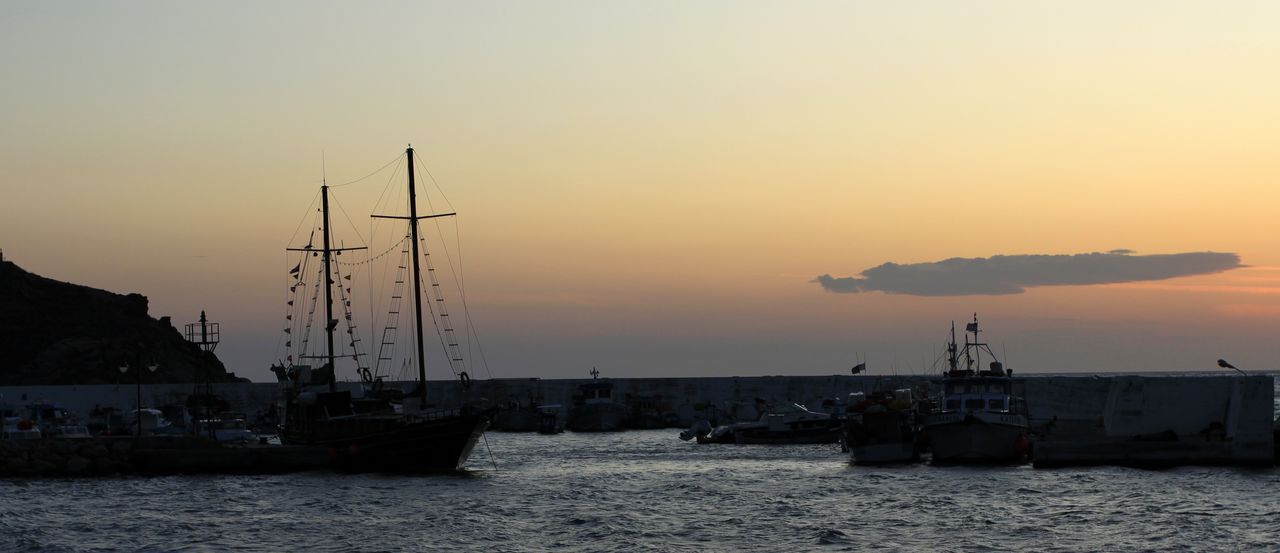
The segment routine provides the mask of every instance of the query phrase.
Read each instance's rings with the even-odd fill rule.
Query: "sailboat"
[[[419,216],[417,211],[414,170],[414,152],[411,146],[406,149],[408,176],[408,216],[373,216],[407,221],[408,227],[406,253],[411,255],[417,386],[410,392],[383,389],[383,382],[366,367],[357,367],[365,394],[355,399],[349,390],[337,390],[335,364],[335,331],[341,322],[333,316],[335,288],[339,295],[353,357],[359,366],[364,355],[360,354],[350,307],[349,289],[343,284],[351,275],[342,275],[335,257],[346,251],[366,248],[334,247],[331,231],[328,184],[321,186],[322,244],[317,248],[309,242],[305,247],[289,249],[304,254],[304,260],[290,272],[296,280],[290,292],[302,287],[302,265],[311,258],[320,258],[322,274],[317,281],[316,292],[309,299],[312,306],[323,300],[325,321],[323,327],[325,354],[299,358],[325,361],[317,371],[305,363],[294,364],[293,358],[272,367],[282,385],[284,414],[280,432],[282,443],[326,447],[336,469],[353,472],[374,471],[405,472],[451,471],[461,469],[492,419],[496,409],[466,404],[456,408],[431,408],[428,403],[423,331],[423,298],[419,243],[419,220],[454,215],[453,213]],[[464,371],[459,375],[464,388],[470,380]],[[304,324],[310,329],[314,316],[314,308]]]

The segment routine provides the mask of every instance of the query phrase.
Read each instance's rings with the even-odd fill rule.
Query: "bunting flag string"
[[[373,261],[381,258],[387,255],[393,251],[397,251],[409,237],[406,236],[385,251],[362,261],[348,262],[333,260],[333,262],[339,265],[352,266],[367,264]],[[345,277],[349,279],[351,277]]]

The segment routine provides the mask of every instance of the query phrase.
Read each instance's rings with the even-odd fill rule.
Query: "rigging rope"
[[[338,265],[349,266],[366,265],[389,254],[395,250],[408,240],[407,236],[386,250],[365,260],[361,261],[351,262],[333,261],[331,262]]]
[[[457,263],[456,269],[453,263],[454,256],[450,254],[442,227],[442,222],[439,217],[433,221],[436,227],[436,232],[440,236],[442,247],[449,265],[451,275],[458,286],[459,298],[462,303],[468,354],[474,349],[477,353],[487,377],[492,379],[492,374],[488,365],[479,336],[470,313],[466,296],[460,235],[460,217],[454,216],[455,230],[454,234]],[[448,207],[449,211],[456,212],[456,210],[423,160],[422,155],[415,158],[416,164],[429,178]],[[434,212],[430,194],[423,194],[427,199],[429,209]]]
[[[401,153],[400,155],[386,163],[378,169],[367,175],[358,179],[351,181],[335,185],[330,185],[330,188],[341,187],[357,183],[375,175],[383,170],[388,166],[404,157],[405,153]]]

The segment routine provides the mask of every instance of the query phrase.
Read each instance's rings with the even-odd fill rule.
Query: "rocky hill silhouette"
[[[124,295],[47,278],[28,272],[9,261],[0,260],[0,385],[51,385],[132,383],[136,377],[132,371],[142,365],[159,364],[158,371],[144,375],[144,383],[226,382],[247,381],[228,372],[216,356],[186,341],[167,317],[153,318],[148,314],[148,298],[136,293]],[[135,368],[123,376],[117,368],[125,363]]]

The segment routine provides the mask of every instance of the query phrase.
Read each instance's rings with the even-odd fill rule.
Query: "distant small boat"
[[[934,463],[1004,463],[1025,461],[1029,450],[1028,419],[1024,400],[1013,392],[1012,371],[1006,370],[987,345],[978,340],[978,323],[976,313],[973,322],[967,325],[966,340],[962,351],[956,343],[954,323],[947,349],[949,367],[943,381],[943,391],[934,410],[925,417],[923,426]],[[992,359],[988,370],[973,370],[974,365],[980,365],[980,354],[985,351]],[[973,342],[969,341],[968,332],[973,333]]]
[[[133,421],[128,424],[129,431],[136,435],[140,427],[143,435],[172,436],[181,435],[184,430],[175,426],[166,418],[161,410],[148,408],[131,411]],[[141,418],[141,424],[139,427],[139,418]]]
[[[695,422],[692,427],[681,432],[679,438],[685,441],[694,440],[700,444],[729,444],[736,443],[735,430],[743,428],[763,427],[763,424],[757,421],[749,422],[741,422],[728,425],[713,426],[706,419]]]
[[[843,433],[843,421],[832,414],[814,412],[796,403],[790,403],[768,411],[754,424],[737,426],[732,429],[735,443],[742,444],[808,444],[839,443]]]
[[[534,400],[531,397],[529,403],[522,403],[516,400],[509,402],[498,410],[491,425],[491,430],[507,432],[533,432],[538,430],[541,420],[542,414]]]
[[[919,422],[917,416],[917,404],[911,389],[901,389],[888,392],[875,392],[868,396],[861,394],[851,394],[845,426],[845,442],[850,451],[852,463],[861,465],[911,462],[920,460],[920,449],[918,443]]]
[[[561,405],[557,404],[550,404],[546,405],[541,405],[537,407],[539,418],[537,430],[538,434],[558,434],[564,432],[564,426],[560,420]]]
[[[244,444],[256,442],[258,438],[257,434],[249,429],[244,418],[240,417],[221,417],[217,419],[201,420],[201,427],[212,431],[215,441],[223,443],[240,443]]]
[[[69,425],[56,427],[53,437],[63,439],[89,439],[93,437],[86,426],[82,425]]]
[[[575,432],[599,432],[620,431],[626,429],[630,412],[627,406],[613,399],[613,383],[599,380],[599,371],[593,368],[591,372],[593,380],[578,387],[580,392],[568,417],[568,429]]]

